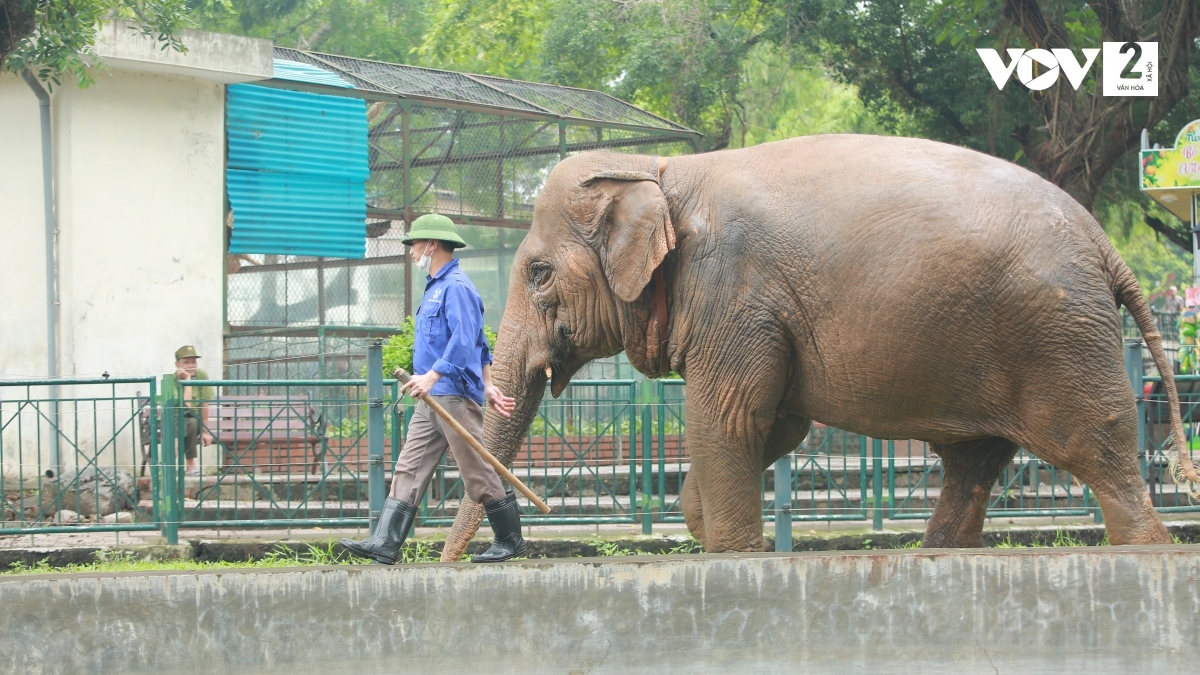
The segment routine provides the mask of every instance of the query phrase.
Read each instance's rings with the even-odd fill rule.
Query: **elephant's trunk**
[[[508,419],[490,410],[484,414],[484,446],[503,464],[510,465],[524,441],[541,402],[546,386],[545,370],[535,368],[531,371],[525,352],[507,347],[514,341],[500,339],[492,370],[492,382],[504,393],[516,399],[516,406]],[[461,559],[469,543],[479,529],[484,513],[483,507],[465,495],[447,538],[440,560],[444,562],[453,562]]]

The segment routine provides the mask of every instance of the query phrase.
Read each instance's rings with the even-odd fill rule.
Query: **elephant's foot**
[[[1173,539],[1154,509],[1144,485],[1141,490],[1141,494],[1124,497],[1112,497],[1094,489],[1105,518],[1106,533],[1111,545],[1144,544],[1171,544]]]
[[[681,507],[690,532],[701,544],[706,552],[758,552],[767,550],[766,543],[762,533],[761,516],[758,512],[754,512],[744,525],[739,523],[724,527],[714,526],[710,518],[706,523],[704,510],[700,497],[698,482],[693,473],[689,472],[685,477],[680,494]]]
[[[1017,452],[1017,444],[1003,438],[988,438],[946,445],[938,444],[931,445],[931,449],[941,458],[943,467],[943,486],[922,542],[922,548],[982,548],[982,531],[992,487]]]
[[[457,562],[463,557],[470,542],[478,531],[484,515],[484,508],[469,497],[464,496],[442,551],[440,562]]]

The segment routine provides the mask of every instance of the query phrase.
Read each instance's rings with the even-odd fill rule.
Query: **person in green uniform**
[[[206,446],[213,444],[213,438],[208,429],[209,409],[207,402],[215,397],[214,389],[210,386],[183,387],[186,475],[199,475],[200,471],[197,465],[197,458],[200,441]],[[198,361],[200,357],[193,346],[187,344],[175,351],[175,377],[177,381],[209,380],[206,372],[198,368]]]

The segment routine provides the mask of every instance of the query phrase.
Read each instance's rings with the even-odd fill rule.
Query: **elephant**
[[[484,444],[507,464],[521,445],[548,383],[556,398],[585,363],[625,351],[632,366],[651,378],[677,371],[688,383],[686,409],[690,466],[680,497],[687,526],[707,552],[764,550],[759,476],[777,459],[797,447],[815,421],[875,438],[925,440],[943,462],[943,487],[922,541],[925,547],[980,547],[990,489],[1021,447],[1088,484],[1100,503],[1111,544],[1171,543],[1138,472],[1135,401],[1124,366],[1119,305],[1129,309],[1166,383],[1175,439],[1184,439],[1174,381],[1155,323],[1137,280],[1092,215],[1063,190],[1015,164],[971,150],[923,139],[821,134],[744,148],[668,158],[594,151],[565,158],[552,169],[535,204],[531,228],[516,252],[494,357],[493,381],[519,403],[509,419],[487,414]],[[442,559],[457,560],[478,527],[481,511],[468,501],[460,510]],[[1179,482],[1199,479],[1185,451],[1175,467]]]

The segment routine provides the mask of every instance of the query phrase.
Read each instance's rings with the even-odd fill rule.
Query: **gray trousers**
[[[418,504],[437,466],[447,449],[451,452],[459,469],[467,494],[478,503],[486,504],[500,500],[506,495],[497,471],[489,464],[452,428],[423,402],[418,402],[409,426],[404,445],[397,460],[391,486],[390,497],[414,505]],[[459,396],[432,396],[436,401],[477,440],[482,442],[483,428],[483,408],[473,400]]]

